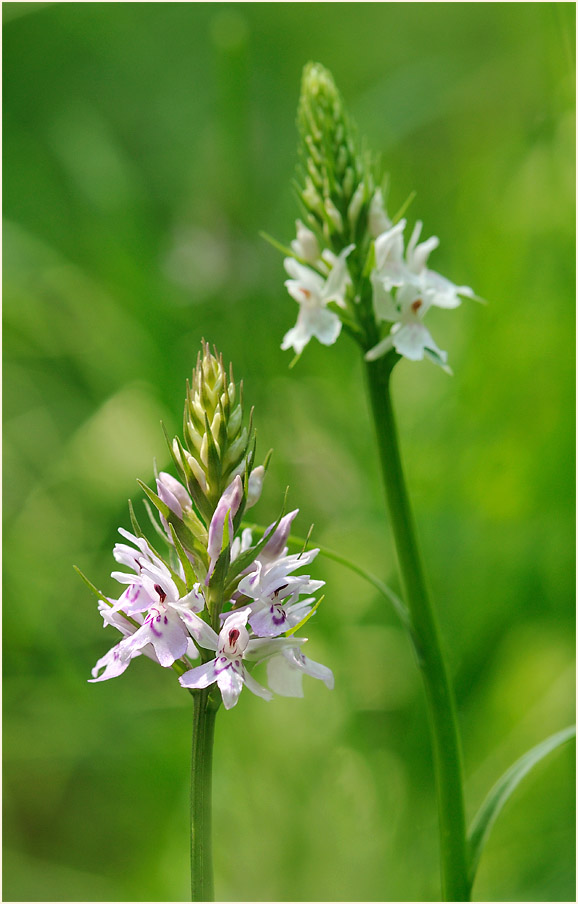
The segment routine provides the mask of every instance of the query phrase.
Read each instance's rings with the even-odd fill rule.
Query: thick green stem
[[[193,726],[192,749],[191,794],[191,901],[209,902],[214,901],[212,849],[212,762],[214,731],[216,711],[209,700],[210,688],[192,692],[193,700]]]
[[[386,357],[366,364],[368,383],[386,493],[387,506],[395,543],[404,593],[411,617],[413,638],[425,686],[429,712],[434,756],[439,816],[443,895],[445,901],[468,901],[470,892],[468,877],[466,837],[460,740],[453,693],[446,666],[435,617],[428,597],[400,455],[389,384],[391,365]]]

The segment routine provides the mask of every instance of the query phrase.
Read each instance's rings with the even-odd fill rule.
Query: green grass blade
[[[546,739],[528,751],[515,762],[500,778],[492,788],[481,806],[472,823],[468,837],[469,857],[469,876],[472,886],[474,880],[481,854],[485,843],[497,818],[505,803],[522,780],[531,770],[538,763],[550,753],[576,735],[576,726],[569,726]]]

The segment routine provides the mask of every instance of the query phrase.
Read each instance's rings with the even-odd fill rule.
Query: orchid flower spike
[[[298,357],[313,337],[326,346],[334,344],[344,329],[359,343],[368,362],[389,354],[392,367],[401,358],[416,361],[428,358],[448,372],[447,353],[439,348],[423,320],[431,307],[456,309],[464,298],[476,298],[471,288],[454,283],[428,267],[428,257],[440,242],[435,236],[420,242],[422,223],[418,220],[406,246],[404,236],[407,220],[389,216],[378,173],[379,163],[362,146],[331,73],[317,62],[304,67],[298,111],[298,124],[301,141],[297,184],[304,219],[296,220],[297,236],[291,243],[292,257],[285,258],[284,265],[289,276],[284,285],[300,306],[296,325],[284,335],[281,348],[294,350]]]
[[[121,634],[116,644],[95,663],[90,682],[100,682],[123,675],[132,660],[143,656],[178,673],[181,685],[193,692],[215,683],[227,710],[237,703],[243,685],[267,701],[276,689],[281,694],[296,694],[303,673],[319,677],[330,687],[330,670],[303,657],[300,647],[306,640],[293,635],[318,607],[314,595],[324,583],[300,572],[315,560],[317,549],[297,555],[288,555],[289,531],[298,512],[297,508],[270,525],[256,543],[250,529],[241,526],[242,511],[260,500],[266,471],[265,465],[254,466],[255,444],[252,430],[244,427],[241,394],[225,370],[220,356],[212,355],[204,344],[186,399],[184,439],[168,440],[179,478],[163,470],[156,478],[156,492],[142,484],[161,521],[155,526],[166,550],[160,553],[143,534],[131,508],[134,533],[120,527],[121,541],[114,546],[113,555],[119,567],[111,576],[123,587],[119,597],[106,597],[85,579],[99,598],[98,607],[104,623]],[[263,686],[253,676],[250,668],[266,661],[270,689]],[[204,651],[198,666],[199,649],[217,654],[209,662]],[[300,242],[312,241],[301,229]]]

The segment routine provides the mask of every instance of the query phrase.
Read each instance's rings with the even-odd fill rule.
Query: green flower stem
[[[216,710],[209,699],[210,688],[192,691],[193,707],[192,765],[191,774],[191,893],[193,902],[209,902],[214,901],[212,847],[212,758]]]
[[[412,622],[414,643],[425,686],[430,719],[437,789],[440,835],[443,895],[445,901],[468,901],[470,893],[468,871],[460,738],[453,695],[434,614],[428,597],[400,455],[390,392],[391,364],[386,356],[374,362],[366,362],[367,377],[386,495],[387,508],[394,537],[402,583]]]

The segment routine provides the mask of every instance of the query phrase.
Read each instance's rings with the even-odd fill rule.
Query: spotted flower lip
[[[394,322],[388,335],[365,355],[367,361],[373,361],[392,349],[408,359],[413,361],[420,360],[427,356],[447,370],[447,353],[439,348],[428,329],[422,322],[424,316],[430,306],[431,302],[415,297],[415,291],[411,286],[401,285],[398,290],[396,296],[396,322]]]
[[[146,616],[138,612],[130,618],[139,622],[138,626],[133,625],[123,614],[111,610],[107,613],[103,613],[105,621],[118,628],[126,636],[102,658],[97,663],[92,672],[93,676],[92,681],[100,681],[120,675],[128,666],[131,660],[142,653],[148,655],[164,667],[170,667],[176,661],[186,655],[192,658],[198,657],[198,651],[192,642],[189,630],[197,617],[195,613],[204,608],[204,601],[198,585],[184,597],[176,601],[169,601],[159,585],[157,585],[158,602],[149,607]],[[100,668],[105,669],[99,676]]]
[[[251,613],[249,617],[249,623],[254,633],[260,637],[268,636],[275,637],[296,627],[311,611],[316,599],[312,596],[298,602],[291,603],[291,596],[288,600],[278,600],[274,599],[269,602],[254,603],[250,605]]]
[[[292,575],[295,570],[311,563],[320,550],[312,549],[300,554],[288,555],[282,555],[266,563],[259,560],[255,562],[255,569],[245,576],[238,585],[238,592],[243,595],[255,601],[267,601],[274,598],[278,600],[314,592],[324,585],[324,581],[312,580],[309,575]]]
[[[273,696],[271,691],[259,684],[251,675],[243,664],[243,660],[252,643],[246,628],[249,612],[245,610],[232,613],[226,619],[218,636],[208,625],[200,629],[197,638],[199,644],[209,649],[215,649],[217,654],[214,659],[188,671],[179,678],[180,685],[189,689],[205,688],[214,683],[218,685],[226,709],[231,709],[237,702],[244,684],[254,694],[270,701]]]
[[[315,600],[310,595],[307,599],[299,601],[300,596],[313,593],[324,585],[324,581],[314,580],[308,575],[294,575],[294,571],[309,564],[320,551],[316,549],[294,555],[286,555],[287,547],[281,546],[279,555],[264,558],[258,557],[253,564],[250,571],[240,581],[234,599],[242,602],[245,597],[250,602],[237,611],[249,611],[249,623],[255,635],[273,637],[282,634],[298,625],[309,613]],[[284,526],[279,537],[272,536],[272,550],[279,549],[279,544],[284,543],[287,526]]]

